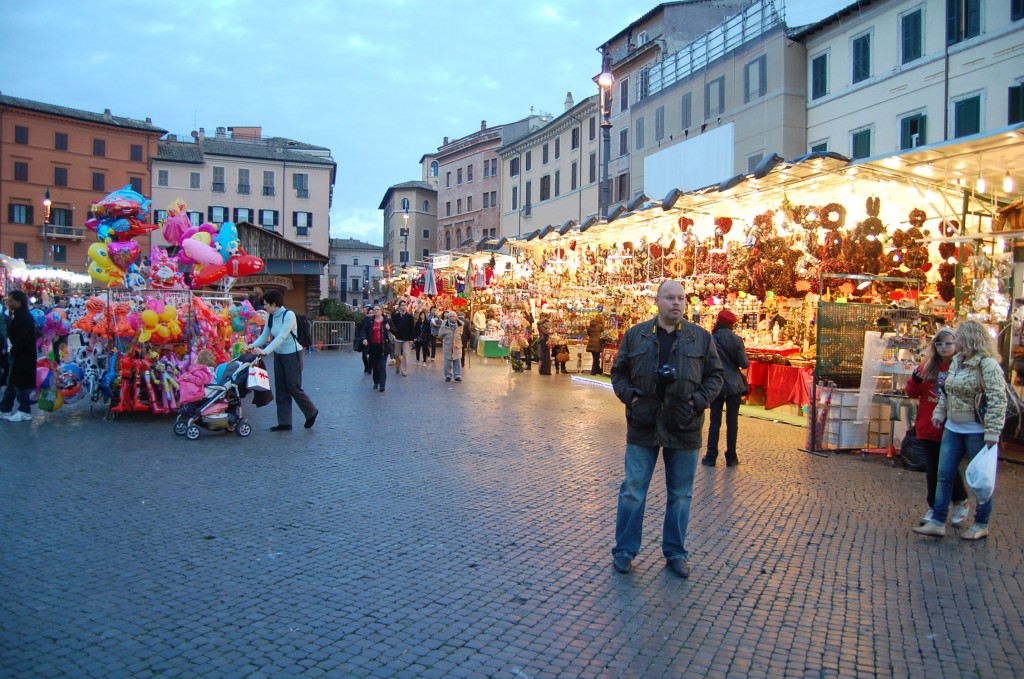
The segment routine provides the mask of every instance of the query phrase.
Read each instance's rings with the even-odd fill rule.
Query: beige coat
[[[448,321],[444,321],[440,328],[438,334],[442,341],[443,357],[444,360],[457,360],[462,358],[463,345],[462,330],[464,323],[457,321],[457,326],[453,326]]]

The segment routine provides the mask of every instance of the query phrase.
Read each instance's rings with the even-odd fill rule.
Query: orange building
[[[89,205],[115,190],[131,185],[143,195],[148,195],[151,184],[151,157],[156,153],[158,140],[166,131],[152,124],[149,118],[142,121],[112,115],[111,111],[96,113],[1,95],[0,96],[0,252],[31,264],[43,264],[78,272],[86,272],[87,248],[96,240],[93,232],[83,226],[89,215]]]

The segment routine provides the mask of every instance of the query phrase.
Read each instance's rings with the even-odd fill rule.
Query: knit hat
[[[737,321],[737,317],[729,309],[724,309],[717,315],[717,324],[725,325],[731,328],[734,326]]]
[[[952,328],[946,327],[941,327],[936,333],[932,341],[938,341],[941,335],[946,334],[950,334],[951,338],[955,340],[955,332]]]

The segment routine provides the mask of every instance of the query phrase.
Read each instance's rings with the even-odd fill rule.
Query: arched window
[[[439,171],[439,165],[436,160],[431,163],[430,168],[430,177],[438,177]]]
[[[450,232],[447,232],[445,238],[445,249],[447,250],[451,250],[451,236]]]
[[[459,228],[456,232],[456,238],[455,240],[457,245],[461,245],[462,239],[462,232]]]
[[[423,210],[425,213],[429,213],[429,201],[424,199],[423,204]]]
[[[404,212],[408,212],[410,208],[410,202],[408,198],[403,198],[402,201],[401,206],[402,204],[402,209]]]

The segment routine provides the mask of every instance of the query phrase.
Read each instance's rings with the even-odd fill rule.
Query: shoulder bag
[[[1017,418],[1017,431],[1018,436],[1024,424],[1020,419],[1024,409],[1024,402],[1013,387],[1004,378],[1003,382],[1006,404],[1004,419],[1006,423]],[[987,398],[982,377],[981,366],[979,362],[977,379],[978,383],[978,392],[975,397],[975,421],[984,425],[984,417],[987,411]]]

